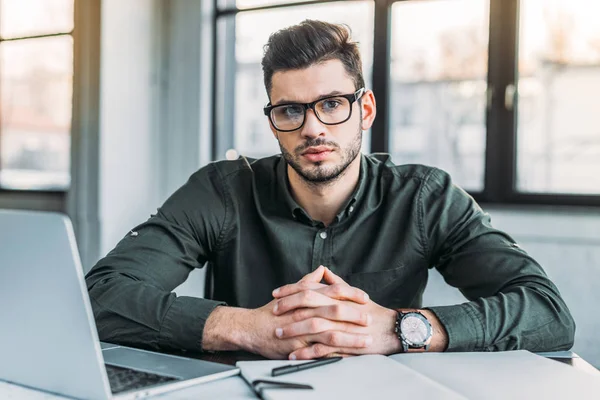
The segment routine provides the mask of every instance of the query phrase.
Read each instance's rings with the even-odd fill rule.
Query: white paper
[[[439,383],[472,399],[578,399],[600,399],[600,374],[595,376],[568,365],[536,355],[527,351],[473,353],[424,353],[398,354],[389,357],[400,363],[429,377]]]
[[[345,400],[360,399],[386,399],[390,398],[417,399],[464,399],[464,397],[417,372],[382,355],[366,355],[368,356],[350,357],[334,363],[276,377],[271,377],[271,372],[273,368],[302,362],[284,361],[265,361],[239,362],[235,365],[241,369],[242,377],[250,384],[257,379],[308,384],[313,386],[314,390],[292,389],[266,389],[263,393],[264,398],[270,400],[341,399]]]

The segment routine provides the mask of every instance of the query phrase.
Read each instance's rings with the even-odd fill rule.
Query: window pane
[[[69,169],[70,161],[70,131],[72,107],[73,41],[70,36],[23,40],[0,43],[0,110],[1,116],[0,139],[0,186],[19,189],[63,189],[68,187],[70,179]]]
[[[264,87],[261,61],[263,54],[263,47],[267,42],[270,34],[278,30],[301,22],[306,19],[317,19],[337,23],[346,23],[351,27],[353,39],[358,41],[364,63],[363,70],[366,85],[370,88],[373,41],[373,1],[345,3],[340,2],[320,5],[302,6],[274,10],[238,13],[235,20],[236,31],[235,36],[235,109],[224,110],[226,117],[234,118],[234,136],[233,145],[237,153],[252,157],[262,157],[280,153],[279,147],[270,130],[268,120],[261,110],[269,101]],[[363,142],[363,149],[368,150],[370,134],[365,131]],[[219,154],[218,158],[225,156]]]
[[[9,38],[29,36],[57,33],[66,33],[72,31],[74,24],[74,0],[0,0],[0,36],[3,38]]]
[[[584,0],[521,0],[519,48],[518,117],[517,190],[528,192],[573,193],[580,194],[600,194],[600,26],[597,20],[600,10],[600,2]]]
[[[264,6],[277,5],[293,2],[296,3],[308,1],[312,0],[218,0],[218,4],[220,8],[226,8],[231,7],[235,4],[238,9],[245,9]]]
[[[399,164],[416,163],[436,166],[449,172],[458,184],[471,191],[482,191],[484,183],[486,128],[485,124],[487,76],[489,15],[489,0],[445,0],[395,3],[392,8],[391,77],[390,148],[394,161]]]

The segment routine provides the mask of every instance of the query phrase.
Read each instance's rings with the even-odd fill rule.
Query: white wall
[[[542,265],[549,276],[558,287],[573,315],[577,324],[574,351],[593,365],[600,368],[600,338],[598,334],[600,327],[600,293],[599,289],[600,281],[600,209],[574,209],[539,207],[527,208],[492,208],[486,209],[491,215],[494,226],[508,233],[531,255]],[[430,274],[430,280],[424,296],[424,304],[431,305],[460,303],[466,301],[459,292],[445,284],[438,272],[434,271]]]
[[[104,0],[102,4],[100,137],[99,185],[100,255],[106,254],[129,229],[149,217],[151,213],[156,211],[159,201],[157,178],[159,174],[158,101],[160,59],[158,35],[160,27],[157,3],[153,0]]]
[[[210,153],[211,97],[210,89],[212,80],[212,29],[212,2],[183,0],[103,0],[102,7],[100,110],[99,205],[100,243],[98,252],[100,257],[109,252],[128,230],[147,219],[175,189],[182,185],[199,166],[208,162]],[[191,273],[190,279],[176,291],[180,294],[202,295],[204,278],[202,272]],[[97,260],[95,259],[83,266],[88,271]]]

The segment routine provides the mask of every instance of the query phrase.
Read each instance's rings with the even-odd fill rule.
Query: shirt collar
[[[366,180],[368,166],[365,155],[361,153],[361,161],[359,177],[358,183],[352,195],[336,217],[336,221],[341,221],[345,217],[350,215],[354,211],[356,207],[355,203],[361,198],[366,189]]]
[[[280,194],[285,204],[285,207],[291,217],[295,219],[301,218],[305,218],[309,221],[312,221],[310,217],[295,200],[291,193],[291,189],[287,172],[287,164],[281,155],[277,169],[277,181],[279,188]],[[361,153],[361,165],[358,183],[352,195],[336,217],[336,222],[340,221],[354,211],[356,201],[362,196],[365,190],[368,165],[365,155]]]
[[[302,213],[308,217],[302,208],[300,207],[291,194],[291,190],[288,176],[287,171],[287,164],[283,156],[281,156],[276,170],[277,176],[277,182],[279,189],[280,194],[284,201],[286,210],[289,211],[291,217],[296,218]]]

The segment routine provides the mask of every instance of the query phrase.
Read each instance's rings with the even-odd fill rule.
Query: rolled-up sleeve
[[[532,351],[551,351],[569,349],[574,342],[575,323],[557,288],[549,279],[540,265],[531,257],[507,234],[492,227],[489,215],[483,211],[469,195],[452,183],[449,175],[435,168],[424,182],[419,197],[419,207],[422,243],[431,266],[437,268],[447,283],[459,289],[470,302],[452,306],[430,307],[444,326],[449,336],[448,351],[495,351],[525,349]]]
[[[187,183],[172,195],[158,211],[145,222],[131,230],[108,255],[99,261],[85,277],[99,334],[101,340],[120,344],[158,349],[168,349],[202,351],[202,336],[206,320],[214,308],[225,303],[194,297],[178,296],[172,291],[186,280],[192,270],[203,266],[218,248],[227,230],[227,200],[217,168],[210,164],[193,175]]]

